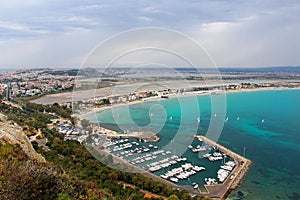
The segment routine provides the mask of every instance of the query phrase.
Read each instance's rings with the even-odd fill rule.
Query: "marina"
[[[220,170],[218,170],[218,175],[219,181],[222,183],[216,184],[215,185],[215,181],[209,178],[207,183],[213,183],[211,184],[204,185],[207,191],[208,196],[213,197],[221,198],[222,199],[226,197],[231,190],[236,189],[241,181],[247,173],[252,164],[252,161],[242,156],[237,154],[223,146],[203,136],[194,136],[217,148],[224,153],[234,159],[232,160],[234,161],[229,161],[223,165],[222,165]]]
[[[195,142],[187,147],[187,152],[191,153],[199,158],[196,160],[184,155],[177,155],[170,150],[162,149],[153,143],[145,142],[132,137],[125,138],[122,135],[122,138],[111,138],[105,137],[105,142],[99,142],[99,138],[92,138],[91,146],[97,146],[102,143],[106,152],[120,159],[130,165],[142,170],[147,176],[169,185],[175,188],[189,191],[191,194],[196,195],[218,198],[222,199],[227,196],[229,192],[237,187],[245,175],[251,165],[251,161],[210,140],[203,136],[194,136]],[[207,171],[206,168],[214,168],[216,169],[213,174],[211,170]]]

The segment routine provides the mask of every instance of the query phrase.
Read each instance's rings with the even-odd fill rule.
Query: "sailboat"
[[[198,124],[200,121],[200,117],[198,117],[197,120]]]

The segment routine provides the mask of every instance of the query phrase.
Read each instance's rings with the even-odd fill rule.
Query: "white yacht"
[[[171,176],[170,180],[176,183],[178,182],[178,178],[172,177]]]

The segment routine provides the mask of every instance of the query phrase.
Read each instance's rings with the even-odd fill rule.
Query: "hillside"
[[[0,113],[0,142],[5,143],[7,143],[15,145],[19,145],[29,159],[34,160],[40,163],[45,163],[46,161],[44,157],[40,154],[37,153],[34,149],[31,143],[26,135],[23,131],[23,128],[21,127],[17,124],[11,121],[8,121],[6,116]]]
[[[177,197],[184,200],[195,199],[204,199],[201,197],[196,197],[192,198],[186,191],[173,190],[171,187],[138,174],[124,172],[113,169],[101,163],[95,158],[81,145],[75,141],[64,141],[63,136],[54,129],[51,130],[47,129],[47,125],[53,116],[44,111],[59,113],[64,114],[69,109],[57,107],[57,105],[47,106],[33,104],[24,102],[21,109],[5,104],[0,103],[1,121],[1,129],[0,158],[0,199],[72,199],[82,199],[91,200],[102,199],[123,200],[127,199],[132,200],[134,199],[139,200],[150,198],[163,199]],[[47,144],[48,150],[34,145],[34,150],[23,130],[25,129],[27,135],[41,131],[43,137],[47,138]]]

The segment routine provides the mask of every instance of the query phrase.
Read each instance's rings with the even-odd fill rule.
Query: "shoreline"
[[[288,87],[263,87],[261,88],[249,89],[229,90],[218,90],[215,92],[222,92],[220,93],[214,94],[213,95],[211,91],[206,91],[194,93],[188,93],[180,95],[173,94],[173,95],[168,96],[168,98],[161,98],[159,97],[150,99],[145,101],[141,100],[138,100],[125,103],[116,103],[111,105],[107,105],[94,108],[91,110],[86,110],[88,111],[78,115],[76,116],[80,118],[81,119],[86,119],[85,117],[94,113],[100,112],[109,109],[116,108],[124,106],[128,106],[138,104],[150,102],[163,101],[170,99],[177,98],[193,96],[215,95],[224,95],[234,93],[252,92],[265,91],[276,91],[287,90],[291,90],[296,89],[294,90],[300,89],[300,87],[286,88]]]
[[[128,106],[138,104],[150,102],[164,101],[170,99],[177,98],[194,96],[215,95],[223,95],[237,93],[247,92],[270,91],[285,90],[296,89],[300,89],[300,88],[287,88],[271,87],[267,87],[265,88],[246,89],[238,90],[229,90],[225,91],[221,90],[215,91],[218,92],[223,92],[221,93],[212,94],[212,92],[207,92],[205,91],[200,93],[200,92],[195,93],[195,92],[188,93],[181,95],[172,95],[171,94],[169,98],[160,98],[160,97],[148,99],[147,101],[139,100],[129,102],[125,103],[118,103],[111,105],[107,105],[95,108],[91,110],[87,110],[87,112],[77,115],[76,115],[80,120],[85,119],[91,121],[91,119],[88,119],[88,116],[96,115],[96,113],[98,113],[108,109],[117,108],[124,106]],[[135,138],[150,142],[157,142],[161,139],[160,138],[157,134],[158,133],[152,133],[152,137],[149,137],[149,134],[145,133],[148,131],[143,131],[128,133],[127,134],[121,133],[115,130],[101,126],[99,123],[95,126],[100,130],[108,136],[106,137],[115,138]],[[93,116],[92,119],[96,119],[96,116]],[[92,122],[94,124],[98,122]]]
[[[137,92],[141,92],[143,90],[136,90],[139,86],[148,83],[144,81],[140,80],[136,82],[121,82],[113,86],[104,87],[100,88],[89,88],[81,90],[82,89],[74,89],[73,91],[43,95],[29,102],[47,105],[55,103],[66,103],[70,102],[90,99],[96,97],[102,97],[113,96],[117,94],[121,95],[125,95],[133,91]],[[158,80],[157,84],[167,86],[163,88],[160,87],[156,88],[151,88],[151,90],[162,90],[168,88],[171,90],[177,90],[181,88],[191,89],[194,88],[203,88],[207,87],[212,89],[212,88],[224,86],[229,85],[236,85],[244,83],[258,84],[257,87],[271,87],[271,85],[260,85],[263,84],[276,84],[272,86],[279,87],[300,87],[300,82],[296,79],[261,79],[257,80],[245,79],[239,79],[235,80],[228,80],[221,82],[215,80],[211,80],[208,82],[201,82],[194,80],[190,80],[188,85],[181,83],[176,80]]]
[[[226,198],[231,192],[231,191],[236,189],[236,188],[240,187],[241,183],[246,176],[247,178],[247,172],[248,174],[249,170],[253,164],[250,160],[244,163],[247,163],[245,164],[241,167],[240,166],[238,171],[237,176],[234,177],[234,181],[231,182],[230,185],[225,185],[221,186],[228,189],[223,193],[222,198]],[[278,91],[289,90],[299,90],[300,88],[298,87],[292,88],[272,87],[268,87],[264,88],[249,89],[239,90],[229,90],[224,93],[226,96],[226,93],[231,94],[229,93],[249,92],[270,91],[275,91],[280,90]],[[89,114],[94,112],[98,112],[102,110],[108,109],[117,106],[122,106],[126,105],[128,106],[132,104],[142,103],[156,101],[167,100],[169,99],[160,98],[156,98],[158,99],[152,99],[148,101],[132,101],[134,102],[116,104],[112,106],[105,106],[97,109],[97,108],[89,112]],[[189,94],[177,96],[173,94],[170,98],[189,96],[212,95],[210,94],[212,93],[205,92],[207,93],[198,94],[200,93],[194,94]],[[206,195],[205,194],[204,190],[202,194],[202,195]]]
[[[227,198],[229,194],[230,196],[231,191],[236,190],[236,188],[240,187],[240,186],[242,182],[245,177],[247,178],[247,174],[249,170],[253,164],[253,162],[245,158],[247,161],[243,165],[238,167],[237,174],[238,175],[234,176],[233,182],[232,180],[225,180],[226,184],[219,185],[217,186],[223,189],[221,190],[223,191],[219,190],[217,192],[222,194],[220,198],[222,199]],[[89,111],[86,113],[84,113],[83,117],[87,116],[89,114],[100,112],[104,110],[127,105],[128,106],[140,103],[145,103],[149,102],[166,100],[174,98],[178,98],[182,97],[208,95],[216,95],[209,92],[204,92],[202,93],[190,93],[182,95],[173,95],[168,98],[168,99],[164,98],[158,98],[150,99],[147,101],[141,101],[141,100],[125,103],[118,103],[114,104],[111,106],[102,106]],[[271,91],[277,91],[300,90],[300,88],[298,87],[289,88],[287,87],[265,87],[263,88],[248,89],[236,90],[228,90],[220,94],[226,95],[227,92],[229,94],[234,93],[250,92]],[[208,195],[205,191],[201,191],[203,196]],[[191,189],[190,193],[193,194],[194,191]],[[223,193],[224,189],[227,191]],[[208,186],[209,189],[212,186]],[[183,188],[187,190],[189,189],[187,188]],[[157,177],[155,177],[159,179],[161,178]],[[230,184],[226,183],[230,182]],[[206,185],[205,188],[207,189]],[[216,191],[215,188],[214,191]]]

